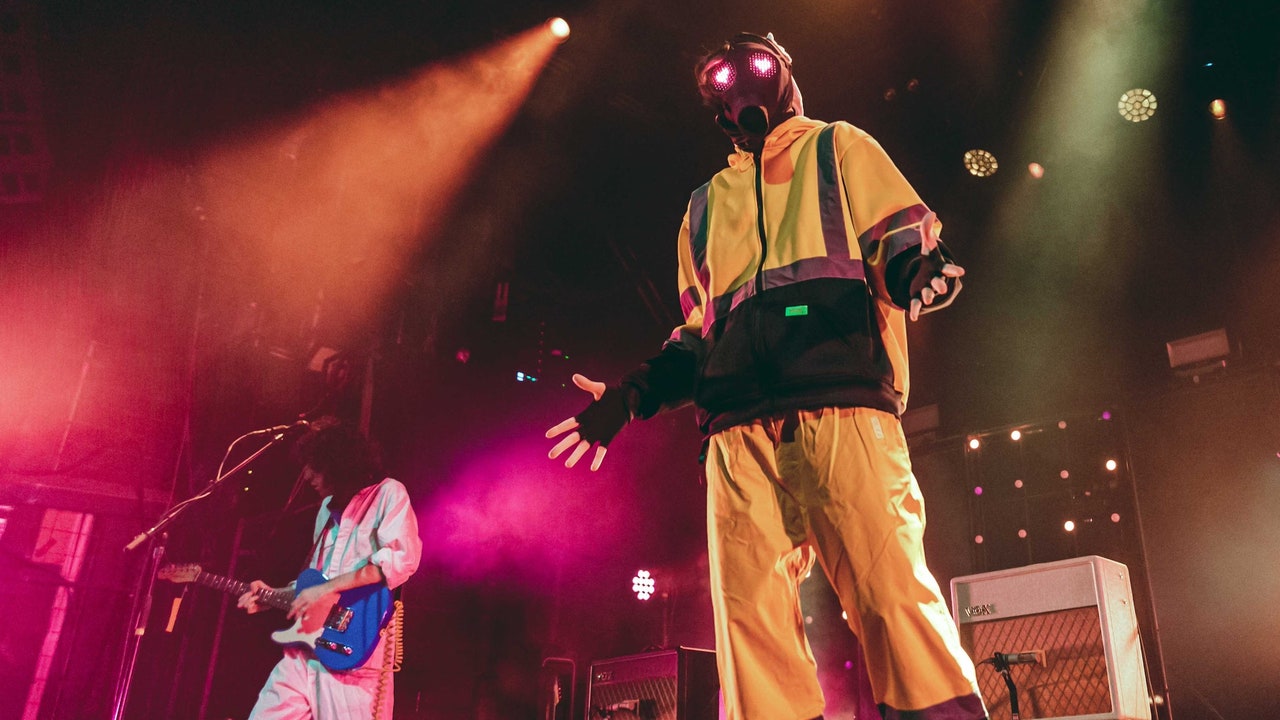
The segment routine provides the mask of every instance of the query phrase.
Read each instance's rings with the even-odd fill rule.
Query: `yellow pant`
[[[899,421],[891,414],[866,408],[830,409],[792,413],[725,430],[710,437],[707,460],[709,554],[719,670],[729,720],[804,720],[821,715],[825,701],[817,682],[815,662],[805,634],[798,590],[816,555],[847,613],[849,625],[863,645],[875,698],[887,718],[969,720],[987,717],[976,686],[974,664],[961,648],[957,631],[923,555],[924,509]]]

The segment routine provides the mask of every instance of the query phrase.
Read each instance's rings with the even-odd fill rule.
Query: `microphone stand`
[[[1011,716],[1011,720],[1021,720],[1016,686],[1011,676],[1010,665],[1007,658],[1003,654],[996,652],[991,659],[994,668],[1001,674],[1009,692]]]
[[[151,552],[146,565],[135,586],[127,631],[115,683],[111,720],[123,720],[131,684],[136,666],[137,657],[150,612],[151,602],[156,576],[165,552],[165,543],[169,534],[161,532],[197,501],[207,498],[228,478],[236,474],[284,438],[290,428],[303,426],[304,422],[288,426],[279,426],[249,433],[234,441],[228,449],[241,439],[253,434],[274,433],[267,443],[229,470],[214,477],[201,492],[170,507],[152,527],[138,534],[122,549],[126,552],[132,551],[145,542],[151,541]]]

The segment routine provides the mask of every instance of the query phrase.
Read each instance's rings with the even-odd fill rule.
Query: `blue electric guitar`
[[[312,607],[305,622],[299,617],[291,627],[272,633],[272,639],[282,645],[299,645],[311,649],[317,659],[331,671],[343,671],[363,666],[378,644],[380,631],[390,618],[393,610],[392,594],[385,584],[377,583],[329,595]],[[204,572],[199,565],[165,565],[158,572],[158,578],[176,583],[197,583],[236,596],[252,590],[248,583]],[[296,593],[327,581],[323,574],[313,569],[306,569],[298,576],[294,590],[264,590],[255,592],[261,604],[288,611]]]

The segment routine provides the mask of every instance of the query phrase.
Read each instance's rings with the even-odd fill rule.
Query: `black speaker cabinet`
[[[963,645],[977,663],[1001,654],[1040,653],[1043,662],[1010,665],[1022,718],[1089,720],[1149,720],[1152,716],[1145,669],[1127,566],[1098,556],[1088,556],[956,578],[951,581],[952,607]],[[992,720],[1010,720],[1010,696],[1004,679],[990,662],[977,666],[979,685]]]
[[[717,720],[719,713],[719,685],[714,651],[682,647],[677,649],[658,651],[597,661],[591,665],[587,697],[586,716],[589,720],[608,718],[615,720]]]

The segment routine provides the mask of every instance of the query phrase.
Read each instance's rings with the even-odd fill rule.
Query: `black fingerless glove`
[[[579,425],[577,431],[581,439],[589,443],[598,443],[606,447],[618,433],[631,419],[632,415],[627,403],[625,393],[617,387],[608,387],[601,396],[599,400],[595,400],[575,417]]]
[[[948,287],[948,292],[937,297],[933,304],[921,307],[922,313],[940,309],[950,304],[962,286],[959,278],[944,277],[941,272],[943,266],[954,261],[949,252],[940,244],[931,254],[923,255],[907,251],[890,261],[887,276],[900,279],[889,286],[896,289],[891,292],[891,300],[902,309],[909,309],[911,300],[921,298],[921,291],[930,285],[934,277],[943,277]]]

